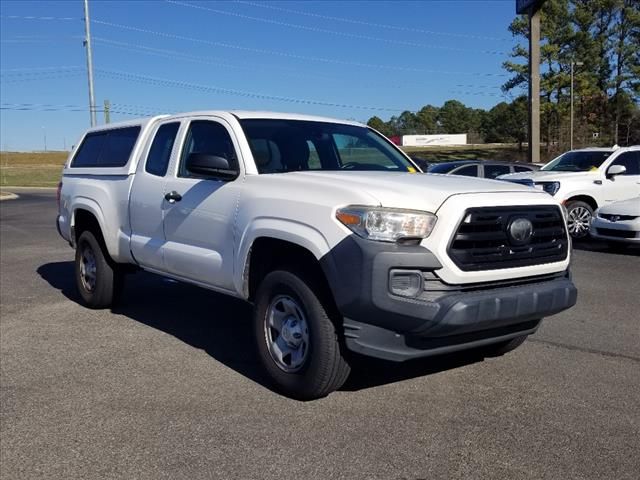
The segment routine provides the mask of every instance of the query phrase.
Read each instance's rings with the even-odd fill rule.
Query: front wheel
[[[303,400],[309,400],[323,397],[339,388],[346,380],[350,372],[350,368],[343,355],[336,326],[330,317],[327,307],[316,293],[317,289],[316,282],[297,271],[278,270],[270,273],[264,278],[257,292],[254,313],[254,330],[259,358],[267,373],[278,389],[290,397]]]
[[[569,233],[573,239],[581,239],[586,238],[589,234],[590,225],[593,214],[593,209],[587,203],[580,201],[571,201],[566,203],[567,215],[567,224]]]

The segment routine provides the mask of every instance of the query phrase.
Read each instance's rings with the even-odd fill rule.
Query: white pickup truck
[[[95,128],[86,132],[64,167],[59,194],[58,231],[76,250],[76,281],[83,303],[92,308],[108,308],[116,299],[124,273],[137,268],[244,299],[254,305],[254,330],[259,357],[277,389],[295,398],[308,399],[323,397],[341,386],[350,372],[351,351],[396,362],[477,347],[487,355],[500,355],[520,345],[539,325],[542,318],[574,306],[577,293],[569,275],[570,243],[562,207],[551,195],[518,184],[455,176],[423,175],[407,156],[379,133],[358,123],[294,114],[208,111],[157,117]]]

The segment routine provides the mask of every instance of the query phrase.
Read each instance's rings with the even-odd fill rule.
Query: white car
[[[539,170],[534,172],[503,175],[499,179],[530,185],[547,192],[566,207],[569,231],[572,237],[578,239],[588,236],[592,216],[596,209],[613,202],[640,196],[640,145],[621,148],[590,148],[566,152],[547,164]]]
[[[64,167],[59,196],[58,231],[76,250],[76,283],[81,301],[90,308],[107,308],[115,301],[125,273],[137,268],[236,297],[254,304],[253,331],[259,358],[277,388],[294,397],[309,399],[323,396],[340,387],[350,373],[348,350],[388,360],[399,361],[479,347],[491,355],[500,355],[517,347],[540,326],[541,319],[574,306],[577,292],[569,274],[570,243],[562,208],[549,194],[518,185],[481,179],[417,174],[417,167],[406,155],[378,132],[358,123],[300,115],[267,112],[209,111],[165,116],[97,127],[86,132]],[[219,312],[202,312],[214,322]]]
[[[591,228],[590,232],[592,237],[610,242],[621,243],[640,244],[640,197],[612,203],[598,209],[595,213],[591,222]]]

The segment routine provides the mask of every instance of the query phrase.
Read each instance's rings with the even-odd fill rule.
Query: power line
[[[38,71],[15,71],[4,73],[0,73],[0,76],[12,78],[13,77],[30,77],[46,75],[54,74],[59,73],[76,72],[82,67],[60,67],[56,69],[53,68],[48,70]]]
[[[315,78],[344,81],[344,78],[326,76],[320,73],[306,72],[301,72],[296,68],[246,62],[238,62],[238,64],[229,63],[225,60],[214,57],[209,57],[199,56],[173,50],[162,49],[112,40],[101,37],[93,37],[94,42],[100,45],[118,48],[128,51],[167,58],[180,60],[184,60],[197,63],[222,67],[246,69],[256,72],[256,67],[266,67],[276,71],[276,73],[281,73],[290,77]]]
[[[0,75],[3,72],[12,72],[33,71],[33,72],[40,71],[65,69],[75,69],[84,68],[81,66],[73,65],[71,66],[62,66],[40,67],[27,67],[7,69],[0,69]]]
[[[6,19],[33,20],[59,21],[66,21],[81,20],[81,18],[73,17],[64,17],[42,16],[30,16],[8,15],[1,15],[0,18]]]
[[[495,37],[489,36],[448,32],[428,30],[419,28],[395,25],[371,22],[341,17],[318,14],[310,12],[286,8],[264,3],[257,3],[249,1],[236,0],[234,3],[243,4],[266,9],[305,16],[325,20],[336,21],[345,23],[399,31],[412,32],[430,35],[436,35],[479,40],[504,41],[510,41],[510,39],[503,37]]]
[[[455,87],[471,88],[488,89],[501,89],[501,86],[489,85],[466,84],[456,84]]]
[[[288,78],[295,77],[321,79],[343,83],[346,77],[329,76],[322,73],[305,70],[302,73],[299,68],[270,64],[266,64],[251,62],[246,62],[228,63],[225,59],[221,59],[217,57],[209,57],[199,56],[173,50],[168,50],[113,40],[102,37],[93,37],[94,43],[103,46],[107,46],[142,54],[151,55],[178,60],[182,60],[202,64],[228,68],[233,68],[249,70],[253,72],[260,71],[267,71],[271,74],[282,75]],[[407,87],[408,83],[392,83],[394,84],[367,81],[366,85],[363,85],[359,88],[377,88],[382,87],[399,89]],[[424,87],[425,81],[418,84],[412,85]]]
[[[51,73],[46,75],[30,77],[24,77],[4,79],[5,78],[0,79],[0,83],[5,84],[26,82],[33,81],[51,80],[54,79],[67,78],[80,76],[84,73],[78,70],[77,72],[57,73],[58,74]]]
[[[506,52],[491,50],[482,50],[421,43],[409,41],[384,38],[348,32],[339,31],[322,28],[290,23],[261,17],[256,17],[242,14],[188,3],[175,0],[165,0],[167,3],[233,17],[248,20],[307,31],[363,40],[380,42],[404,46],[425,48],[461,52],[469,52],[503,56],[508,54]]]
[[[379,107],[347,104],[310,99],[303,99],[253,92],[244,91],[209,85],[203,85],[180,81],[158,78],[124,72],[96,69],[100,75],[122,80],[145,83],[153,85],[173,87],[238,96],[283,102],[344,108],[377,111],[385,111],[394,112],[406,110],[401,108]]]
[[[85,113],[89,111],[88,107],[77,105],[65,105],[43,104],[21,103],[2,103],[0,106],[0,110],[19,111],[36,111],[59,112],[81,112]],[[119,109],[115,109],[111,108],[111,113],[116,113],[125,115],[140,116],[148,116],[149,112],[143,112],[125,108]],[[96,109],[95,112],[102,112],[102,109]]]
[[[503,93],[494,93],[483,91],[471,91],[453,90],[449,90],[449,94],[450,93],[458,95],[475,96],[485,97],[486,96],[492,97],[507,98],[507,95]]]
[[[405,66],[399,66],[358,62],[321,57],[299,55],[287,52],[262,49],[220,42],[157,31],[126,25],[93,19],[92,23],[110,27],[150,34],[166,38],[170,38],[213,46],[261,54],[271,55],[305,61],[310,61],[368,68],[372,68],[401,71],[410,72],[418,72],[434,74],[483,76],[494,77],[503,77],[509,75],[502,73],[491,73],[460,71],[450,71],[434,70],[417,67]]]
[[[16,37],[5,39],[0,39],[0,43],[5,44],[34,44],[43,43],[50,44],[53,42],[61,42],[76,41],[80,37],[72,36],[59,36],[57,37],[32,37],[28,38],[20,37]]]

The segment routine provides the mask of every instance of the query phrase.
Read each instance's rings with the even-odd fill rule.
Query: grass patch
[[[69,152],[0,152],[0,185],[21,186],[55,187],[60,180],[62,167],[67,158]]]
[[[32,165],[57,165],[62,166],[68,157],[68,152],[62,151],[54,151],[50,152],[0,152],[0,165],[3,166]]]
[[[2,166],[0,169],[0,186],[6,185],[13,186],[55,187],[61,179],[61,165],[29,165],[27,166],[14,166],[6,167]]]

